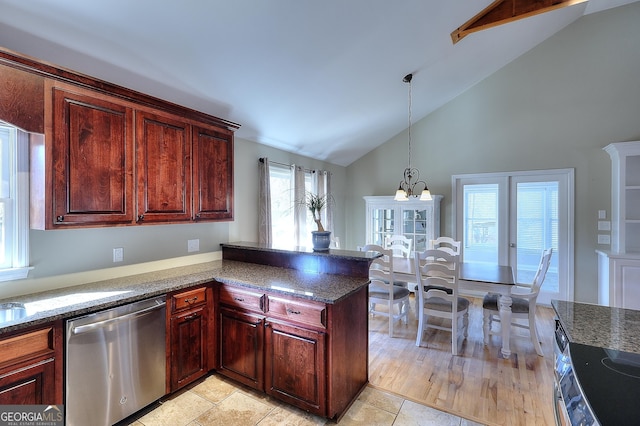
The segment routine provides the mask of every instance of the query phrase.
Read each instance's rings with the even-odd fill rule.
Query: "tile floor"
[[[219,425],[248,426],[295,425],[297,426],[335,424],[327,419],[315,416],[273,399],[266,395],[238,385],[218,375],[212,375],[198,383],[164,401],[156,408],[131,423],[127,422],[130,426],[200,426]],[[368,386],[340,421],[339,425],[395,426],[418,425],[431,425],[446,426],[451,425],[470,426],[479,424],[402,398]]]

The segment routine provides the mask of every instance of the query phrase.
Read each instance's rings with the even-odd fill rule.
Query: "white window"
[[[305,208],[302,206],[296,206],[294,199],[294,167],[271,162],[269,167],[271,198],[272,238],[275,245],[286,247],[296,246],[295,230],[294,225],[295,221],[294,216],[297,208]],[[300,225],[300,234],[304,239],[301,244],[303,246],[312,247],[311,232],[316,226],[311,213],[306,211],[306,222]],[[313,192],[314,183],[313,179],[314,175],[311,171],[305,170],[304,174],[305,188],[305,192]]]
[[[29,253],[28,241],[29,225],[29,186],[28,155],[28,134],[18,129],[0,122],[0,281],[6,281],[24,278],[28,275]]]

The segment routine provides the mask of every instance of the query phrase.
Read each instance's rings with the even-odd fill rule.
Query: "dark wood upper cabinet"
[[[191,176],[191,126],[177,117],[143,112],[136,112],[136,148],[137,176],[138,222],[175,222],[191,220],[192,197]]]
[[[53,208],[52,224],[60,225],[95,224],[102,225],[131,223],[134,213],[132,192],[133,188],[133,152],[132,148],[133,110],[114,99],[78,89],[73,92],[53,87],[52,92],[52,132],[49,136],[52,142],[48,147],[52,160],[53,184],[52,188]]]
[[[204,113],[8,51],[0,48],[0,118],[30,133],[31,227],[35,229],[57,229],[75,227],[117,226],[152,223],[182,223],[192,221],[233,220],[233,132],[239,125]]]
[[[231,131],[219,129],[199,127],[195,126],[193,132],[193,154],[194,220],[228,220],[233,219],[233,136]]]
[[[40,76],[8,66],[0,64],[0,120],[10,123],[28,132],[44,133],[44,100],[43,96],[44,86],[44,78]]]

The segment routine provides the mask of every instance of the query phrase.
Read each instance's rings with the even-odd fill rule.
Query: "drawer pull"
[[[195,319],[199,317],[199,314],[194,314],[187,316],[183,319],[186,321],[190,321]]]
[[[301,314],[301,311],[295,311],[289,308],[287,308],[286,311],[288,314],[293,314],[297,315]]]
[[[240,302],[244,302],[245,300],[244,298],[236,297],[234,297],[234,300]]]
[[[184,302],[188,304],[190,304],[195,303],[198,299],[198,297],[196,296],[194,297],[185,299]]]

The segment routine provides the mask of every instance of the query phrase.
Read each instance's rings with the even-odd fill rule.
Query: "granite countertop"
[[[21,318],[0,322],[0,334],[59,319],[70,318],[186,288],[209,282],[213,280],[224,283],[256,288],[331,304],[336,303],[369,283],[368,279],[339,275],[313,273],[284,268],[227,260],[209,262],[112,279],[1,300],[0,304],[7,303],[18,303],[24,305],[26,315]]]
[[[640,311],[581,303],[552,300],[552,305],[559,319],[570,342],[633,353],[640,353]]]

